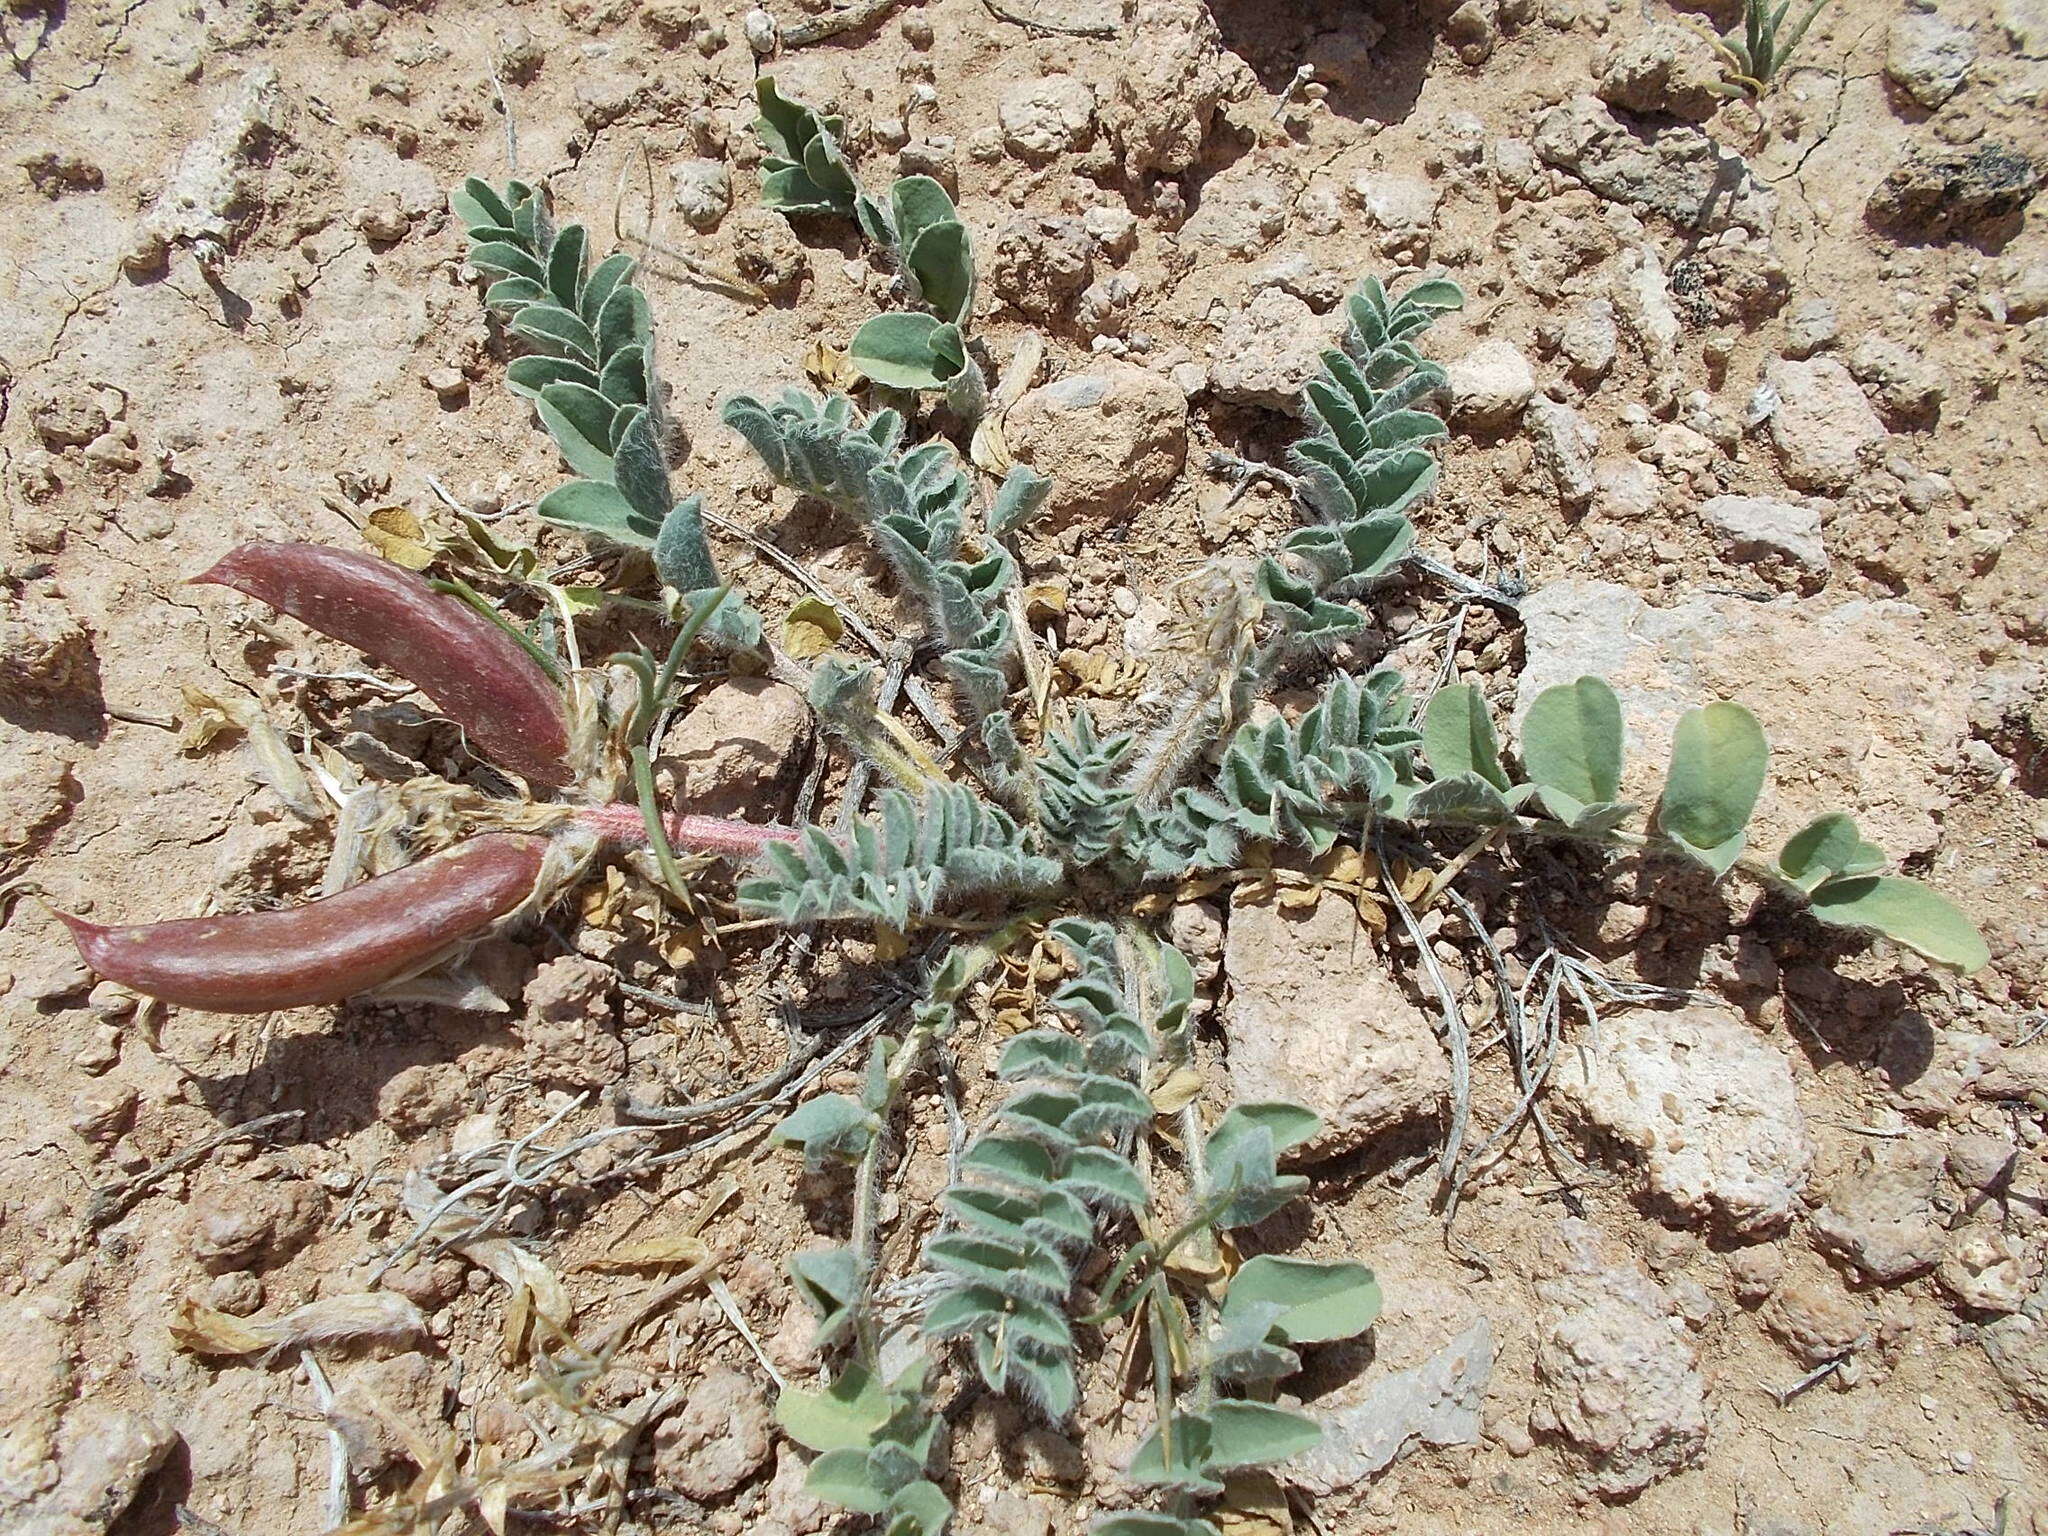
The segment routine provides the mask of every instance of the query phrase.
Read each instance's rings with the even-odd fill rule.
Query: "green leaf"
[[[583,225],[572,224],[560,231],[548,258],[548,286],[558,303],[573,312],[578,309],[583,287],[587,237]]]
[[[807,1163],[816,1166],[828,1160],[858,1161],[880,1126],[877,1117],[851,1097],[840,1093],[823,1093],[809,1099],[774,1127],[770,1138],[778,1144],[802,1148]]]
[[[1246,1401],[1224,1400],[1214,1403],[1209,1411],[1211,1438],[1210,1465],[1221,1470],[1275,1464],[1314,1447],[1321,1441],[1321,1430],[1313,1419],[1278,1407]]]
[[[510,227],[513,213],[490,185],[478,178],[470,177],[449,195],[450,209],[467,228],[495,227],[499,228]]]
[[[569,355],[593,368],[599,356],[597,341],[590,328],[573,312],[554,304],[538,303],[522,309],[510,320],[510,329],[556,355]]]
[[[538,260],[521,247],[508,242],[492,241],[472,246],[467,257],[469,264],[480,271],[500,273],[525,278],[537,284],[545,285],[547,274]]]
[[[613,479],[612,426],[618,409],[598,391],[578,383],[564,381],[544,385],[534,401],[535,408],[564,458],[577,473],[597,481]]]
[[[1511,784],[1501,765],[1494,728],[1481,691],[1476,685],[1462,684],[1440,688],[1428,703],[1423,728],[1424,749],[1432,775],[1440,780],[1472,774],[1505,793]]]
[[[1853,818],[1842,812],[1827,812],[1788,838],[1778,861],[1781,874],[1808,893],[1824,882],[1839,877],[1854,877],[1876,873],[1887,861],[1883,851],[1862,838]]]
[[[583,285],[578,304],[579,312],[586,323],[595,327],[604,305],[620,286],[629,283],[636,264],[633,258],[620,251],[604,259],[591,274]]]
[[[1686,712],[1674,735],[1672,758],[1658,812],[1658,826],[1719,876],[1740,854],[1745,828],[1765,780],[1769,745],[1753,714],[1738,704],[1722,702]]]
[[[1171,1416],[1171,1450],[1157,1427],[1139,1444],[1126,1471],[1130,1480],[1141,1485],[1163,1486],[1211,1496],[1222,1491],[1223,1483],[1212,1468],[1212,1425],[1206,1416],[1190,1412],[1176,1412]]]
[[[1623,728],[1619,700],[1605,680],[1591,676],[1543,690],[1532,703],[1522,726],[1522,758],[1530,777],[1546,791],[1561,791],[1577,807],[1614,802],[1618,793],[1622,767]]]
[[[599,376],[581,363],[562,358],[533,355],[512,359],[507,368],[507,383],[513,393],[530,400],[535,400],[546,386],[558,382],[575,383],[594,390],[599,386]]]
[[[879,1515],[889,1507],[889,1495],[878,1486],[872,1476],[866,1450],[846,1448],[826,1452],[813,1462],[805,1479],[805,1491],[813,1497],[859,1514]]]
[[[534,509],[545,521],[600,534],[621,544],[650,549],[657,529],[643,519],[612,483],[588,479],[572,481],[546,494]]]
[[[673,504],[668,474],[651,407],[630,408],[621,420],[613,462],[613,478],[622,494],[649,525],[658,529],[664,526]],[[697,586],[710,584],[701,580],[691,583]]]
[[[757,77],[756,96],[762,116],[754,126],[771,152],[784,161],[797,161],[801,159],[804,147],[818,129],[817,115],[808,107],[782,96],[771,75]]]
[[[855,1298],[859,1290],[858,1268],[853,1250],[844,1244],[800,1250],[789,1256],[788,1267],[798,1291],[821,1319],[830,1320],[845,1310]]]
[[[940,1486],[926,1479],[919,1479],[897,1490],[889,1500],[890,1519],[883,1536],[939,1536],[952,1516],[953,1508]]]
[[[915,278],[923,301],[952,323],[961,324],[968,320],[974,296],[975,272],[969,236],[964,226],[957,222],[943,222],[924,230],[911,243],[904,263]]]
[[[686,594],[699,592],[717,584],[717,572],[703,531],[700,496],[682,498],[665,516],[653,543],[652,552],[657,575],[664,585]]]
[[[867,377],[881,386],[909,389],[939,388],[960,369],[951,361],[949,341],[957,347],[959,332],[952,326],[928,314],[898,312],[873,316],[856,333],[849,348],[849,360]]]
[[[1439,278],[1417,283],[1400,296],[1399,303],[1446,312],[1462,310],[1466,297],[1461,286],[1452,280]]]
[[[1917,881],[1897,876],[1864,876],[1829,880],[1812,892],[1813,913],[1828,923],[1875,932],[1934,961],[1966,974],[1989,964],[1988,946],[1971,921],[1941,894]]]
[[[651,344],[651,312],[644,294],[635,286],[619,286],[605,302],[595,325],[596,356],[607,358],[628,346],[639,345],[644,348]]]
[[[896,240],[901,250],[914,247],[919,237],[937,225],[959,222],[958,210],[943,185],[928,176],[916,175],[897,179],[889,190]]]
[[[1324,1263],[1271,1255],[1258,1255],[1246,1261],[1231,1279],[1221,1313],[1226,1321],[1239,1311],[1263,1304],[1276,1304],[1282,1309],[1273,1326],[1289,1344],[1328,1342],[1357,1336],[1371,1326],[1381,1312],[1381,1292],[1373,1272],[1363,1265],[1347,1262]]]
[[[1518,801],[1502,794],[1494,785],[1472,773],[1463,773],[1450,777],[1436,779],[1419,787],[1408,800],[1400,819],[1419,823],[1434,822],[1473,825],[1496,825],[1508,819]],[[1522,786],[1518,796],[1533,787]]]
[[[893,1412],[888,1391],[861,1365],[849,1362],[824,1392],[790,1387],[778,1395],[775,1416],[790,1437],[807,1448],[822,1453],[845,1449],[865,1452]]]
[[[524,305],[544,301],[547,297],[545,289],[538,283],[523,277],[513,276],[499,279],[488,287],[485,294],[485,303],[488,308],[507,311],[512,311]]]
[[[1231,1105],[1210,1133],[1206,1144],[1210,1157],[1225,1155],[1243,1139],[1260,1128],[1271,1135],[1275,1152],[1283,1154],[1314,1136],[1321,1124],[1319,1116],[1302,1106],[1283,1101],[1246,1101]]]

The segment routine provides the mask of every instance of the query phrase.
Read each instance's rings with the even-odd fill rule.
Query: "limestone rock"
[[[1803,361],[1832,344],[1838,334],[1838,320],[1835,305],[1826,299],[1815,298],[1803,301],[1795,307],[1786,322],[1783,356]]]
[[[776,211],[754,204],[743,206],[733,219],[733,245],[735,266],[740,275],[758,286],[773,299],[791,299],[797,297],[810,270],[809,253],[793,232],[786,218]]]
[[[407,1067],[392,1076],[378,1091],[378,1117],[401,1135],[413,1136],[460,1119],[470,1108],[469,1082],[462,1068],[451,1062],[428,1062]]]
[[[1846,358],[1850,374],[1869,392],[1887,418],[1900,425],[1924,423],[1933,417],[1945,396],[1947,385],[1942,370],[1919,352],[1874,332],[1861,338]]]
[[[1792,1220],[1815,1155],[1785,1056],[1739,1017],[1713,1007],[1696,1007],[1673,1012],[1636,1011],[1603,1018],[1598,1037],[1559,1066],[1555,1087],[1583,1121],[1633,1148],[1642,1157],[1649,1191],[1685,1217],[1749,1237],[1780,1230]]]
[[[1545,1309],[1536,1344],[1536,1370],[1545,1392],[1531,1419],[1533,1431],[1561,1436],[1580,1463],[1579,1480],[1591,1491],[1609,1499],[1627,1498],[1695,1462],[1705,1447],[1707,1425],[1698,1357],[1671,1299],[1632,1259],[1615,1262],[1602,1253],[1597,1233],[1584,1223],[1567,1218],[1545,1256],[1548,1273],[1535,1287]]]
[[[0,697],[45,700],[90,692],[96,685],[96,662],[90,636],[66,606],[55,598],[24,595],[0,598]]]
[[[1146,369],[1122,362],[1109,361],[1030,391],[1017,401],[1004,423],[1015,454],[1055,481],[1048,513],[1054,526],[1082,518],[1100,522],[1119,515],[1164,490],[1180,472],[1186,455],[1187,399],[1173,383]]]
[[[1096,111],[1095,93],[1086,82],[1070,74],[1054,73],[1012,87],[1004,93],[997,112],[1006,148],[1020,159],[1039,164],[1085,146],[1093,135]]]
[[[1384,256],[1410,254],[1419,259],[1427,254],[1443,193],[1439,184],[1424,177],[1386,172],[1372,172],[1358,177],[1349,188],[1350,199],[1362,211],[1369,226],[1378,232],[1373,243]]]
[[[1176,175],[1192,167],[1199,156],[1212,118],[1228,86],[1221,35],[1207,6],[1196,0],[1138,0],[1128,14],[1118,52],[1124,63],[1102,112],[1102,121],[1120,157],[1125,177],[1136,184],[1155,172]]]
[[[1211,390],[1225,402],[1256,405],[1291,412],[1299,403],[1304,385],[1318,372],[1321,351],[1335,344],[1344,322],[1341,310],[1319,317],[1303,299],[1276,287],[1262,288],[1247,305],[1225,323],[1216,343],[1210,373]]]
[[[1886,75],[1917,104],[1930,109],[1942,105],[1962,87],[1976,59],[1976,45],[1969,31],[1932,12],[1908,10],[1892,19],[1887,37]]]
[[[1822,1247],[1849,1262],[1865,1279],[1884,1284],[1898,1283],[1934,1268],[1942,1253],[1943,1234],[1935,1219],[1931,1201],[1943,1159],[1940,1149],[1909,1142],[1886,1142],[1861,1147],[1850,1169],[1833,1183],[1825,1205],[1812,1217],[1816,1239]]]
[[[547,961],[536,970],[524,993],[524,1015],[514,1027],[525,1049],[527,1070],[540,1082],[570,1088],[607,1087],[625,1073],[626,1051],[615,1032],[611,991],[614,976],[606,967],[577,954]]]
[[[1093,273],[1093,241],[1083,221],[1072,218],[1020,218],[1003,225],[997,233],[989,275],[992,290],[1028,318],[1046,323],[1064,314],[1090,283]]]
[[[1808,1369],[1850,1353],[1874,1336],[1876,1316],[1864,1302],[1848,1294],[1835,1276],[1822,1269],[1784,1283],[1771,1297],[1763,1312],[1765,1324]]]
[[[1944,1291],[1962,1308],[2000,1315],[2020,1311],[2033,1282],[2040,1278],[2041,1256],[2038,1250],[2031,1252],[2019,1236],[2003,1231],[1995,1219],[1974,1221],[1951,1233],[1936,1270],[1936,1279]]]
[[[683,1406],[662,1419],[653,1430],[655,1473],[659,1486],[672,1488],[699,1502],[721,1499],[749,1480],[768,1462],[773,1443],[769,1405],[763,1392],[751,1379],[720,1363],[706,1368]]]
[[[717,229],[732,205],[731,177],[723,160],[698,159],[683,162],[672,171],[673,199],[676,209],[693,229],[706,233]]]
[[[1535,380],[1529,361],[1519,348],[1502,338],[1493,338],[1483,341],[1446,367],[1454,419],[1484,430],[1503,426],[1523,410],[1534,394]]]
[[[434,1446],[444,1425],[445,1383],[442,1370],[424,1353],[409,1351],[387,1358],[368,1360],[352,1368],[337,1388],[334,1419],[348,1449],[350,1462],[360,1477],[375,1478],[411,1461],[413,1446]]]
[[[1624,36],[1599,66],[1596,93],[1606,103],[1637,113],[1665,113],[1694,122],[1710,119],[1725,99],[1717,88],[1725,73],[1712,44],[1694,28],[1666,24],[1648,26]]]
[[[1986,1354],[2009,1389],[2038,1415],[2048,1415],[2048,1321],[2018,1313],[2000,1318],[1979,1335]]]
[[[1864,453],[1885,441],[1887,431],[1847,368],[1830,357],[1801,360],[1777,360],[1768,366],[1765,379],[1778,398],[1768,428],[1786,480],[1802,490],[1833,491],[1846,487],[1862,466]]]
[[[1622,124],[1598,97],[1583,94],[1548,110],[1537,121],[1532,143],[1541,160],[1569,173],[1602,197],[1666,217],[1682,229],[1713,232],[1739,225],[1767,235],[1775,219],[1776,195],[1756,178],[1745,163],[1694,127],[1676,125],[1642,134]]]
[[[108,1530],[129,1508],[145,1479],[161,1465],[179,1439],[175,1431],[156,1419],[120,1405],[89,1399],[67,1411],[60,1438],[60,1479],[55,1490],[20,1526],[10,1527],[19,1536],[83,1536]]]
[[[1866,218],[1877,228],[1913,238],[1942,241],[2010,220],[2027,206],[2042,182],[2042,172],[2024,152],[2003,141],[1987,138],[1962,146],[1935,144],[1909,150],[1873,191],[1866,206]]]
[[[810,712],[802,695],[786,684],[765,678],[733,677],[711,689],[682,720],[670,728],[662,743],[658,766],[675,776],[676,803],[689,813],[764,821],[775,820],[775,789],[810,730]]]
[[[1496,1356],[1489,1319],[1482,1316],[1421,1365],[1387,1376],[1360,1403],[1320,1415],[1324,1434],[1318,1446],[1289,1462],[1286,1474],[1288,1482],[1324,1497],[1353,1487],[1383,1470],[1406,1451],[1420,1444],[1439,1448],[1477,1443],[1480,1437],[1483,1401]]]
[[[1764,604],[1698,594],[1671,608],[1653,608],[1629,588],[1574,578],[1537,589],[1522,604],[1526,658],[1510,723],[1516,726],[1539,691],[1592,673],[1607,678],[1620,695],[1629,742],[1623,794],[1644,803],[1654,802],[1669,755],[1672,733],[1682,711],[1720,697],[1747,704],[1767,726],[1773,746],[1772,770],[1752,828],[1752,845],[1772,849],[1822,811],[1851,807],[1866,835],[1896,857],[1932,850],[1939,842],[1947,773],[1969,731],[1967,702],[1954,686],[1951,665],[1925,637],[1925,617],[1906,603],[1854,601],[1823,612],[1792,599]]]
[[[1227,171],[1211,179],[1203,189],[1202,202],[1184,228],[1184,242],[1213,248],[1233,257],[1250,258],[1260,254],[1284,233],[1292,200],[1289,192],[1270,176],[1259,174],[1240,175]]]
[[[1712,497],[1700,506],[1700,516],[1727,557],[1742,561],[1776,556],[1814,571],[1825,570],[1827,560],[1821,537],[1820,513],[1811,507],[1774,498],[1728,495]]]
[[[325,1197],[319,1186],[306,1179],[226,1183],[206,1190],[190,1204],[192,1256],[211,1274],[280,1261],[317,1235],[325,1214]]]
[[[1445,1054],[1430,1023],[1384,967],[1354,906],[1336,893],[1325,893],[1311,910],[1295,912],[1273,903],[1237,905],[1230,913],[1224,963],[1232,992],[1223,1016],[1234,1092],[1242,1100],[1286,1099],[1305,1105],[1323,1118],[1322,1131],[1294,1155],[1299,1162],[1322,1160],[1353,1150],[1383,1130],[1436,1112],[1448,1091],[1449,1075]]]
[[[1588,387],[1604,378],[1614,365],[1618,346],[1618,328],[1614,304],[1606,298],[1596,298],[1575,310],[1560,329],[1559,344],[1574,382]]]
[[[1595,455],[1599,445],[1599,433],[1578,410],[1540,395],[1531,402],[1524,416],[1537,462],[1547,471],[1563,506],[1576,510],[1589,506],[1599,488]]]

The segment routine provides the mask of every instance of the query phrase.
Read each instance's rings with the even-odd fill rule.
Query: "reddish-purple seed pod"
[[[85,961],[100,975],[142,993],[185,1007],[225,1013],[257,1012],[337,1002],[416,971],[448,947],[481,931],[525,900],[538,881],[549,842],[544,836],[492,832],[408,867],[297,908],[108,928],[61,912]]]
[[[437,592],[422,579],[380,558],[304,543],[251,542],[238,546],[195,582],[223,584],[254,596],[318,631],[349,644],[410,680],[466,732],[479,754],[541,786],[560,787],[571,781],[568,726],[562,691],[502,628],[458,599]]]

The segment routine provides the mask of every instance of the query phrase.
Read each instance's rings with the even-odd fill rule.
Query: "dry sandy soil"
[[[1209,978],[1212,1075],[1374,1063],[1349,1148],[1314,1164],[1312,1197],[1258,1241],[1375,1265],[1388,1303],[1370,1346],[1326,1355],[1293,1387],[1331,1422],[1335,1459],[1294,1475],[1290,1516],[1237,1516],[1233,1531],[1854,1533],[2048,1530],[2048,924],[2048,607],[2048,199],[2048,9],[2038,0],[1834,0],[1761,101],[1724,101],[1701,29],[1732,15],[1658,0],[1473,0],[1461,6],[1161,0],[925,0],[846,19],[777,0],[784,47],[764,63],[731,1],[6,0],[0,331],[0,1171],[0,1528],[298,1536],[457,1485],[597,1424],[652,1421],[587,1481],[511,1487],[512,1529],[807,1533],[832,1526],[769,1417],[770,1375],[817,1368],[783,1258],[846,1229],[845,1190],[717,1118],[591,1142],[500,1197],[501,1239],[409,1247],[419,1211],[534,1133],[539,1152],[620,1123],[613,1092],[676,1107],[734,1091],[873,1016],[893,971],[838,940],[795,964],[753,934],[650,942],[638,873],[480,957],[510,1013],[364,1006],[255,1017],[151,1016],[82,969],[46,903],[119,921],[290,903],[317,887],[334,831],[285,807],[235,730],[198,740],[207,695],[369,764],[459,767],[454,736],[346,652],[187,577],[250,536],[362,546],[369,512],[457,499],[566,562],[582,548],[524,512],[563,472],[516,397],[444,195],[466,173],[544,182],[561,215],[642,252],[680,425],[677,481],[780,546],[885,634],[904,628],[855,532],[779,494],[715,412],[727,395],[800,383],[811,344],[843,345],[889,284],[848,227],[763,213],[749,120],[756,71],[841,112],[868,184],[913,167],[954,182],[986,274],[977,326],[999,368],[1040,335],[1045,358],[1006,422],[1012,447],[1063,478],[1049,529],[1025,540],[1033,579],[1064,588],[1059,686],[1131,710],[1182,576],[1267,546],[1293,516],[1269,481],[1236,499],[1212,452],[1278,460],[1302,368],[1364,272],[1447,271],[1473,299],[1428,338],[1455,381],[1444,488],[1417,516],[1428,551],[1527,599],[1456,606],[1428,579],[1383,593],[1372,643],[1414,676],[1478,679],[1502,708],[1582,669],[1615,675],[1650,763],[1678,708],[1716,694],[1750,702],[1776,745],[1771,830],[1841,804],[1982,925],[1995,960],[1967,981],[1836,936],[1751,892],[1549,858],[1477,860],[1466,885],[1518,979],[1553,940],[1685,1007],[1570,1008],[1545,1120],[1478,1158],[1448,1234],[1436,1167],[1447,1080],[1417,961],[1329,892],[1307,913],[1219,895],[1173,922]],[[1149,1411],[1122,1391],[1109,1338],[1069,1427],[968,1390],[949,1401],[961,1531],[1069,1532],[1133,1498],[1115,1476]],[[705,676],[665,755],[686,796],[787,817],[821,746],[800,707]],[[367,1293],[411,1306],[386,1342],[198,1353],[207,1328]],[[945,1115],[936,1085],[916,1095],[882,1212],[892,1266],[912,1260],[944,1174]],[[1448,922],[1432,937],[1485,1045],[1491,988],[1474,931]],[[657,1303],[596,1380],[537,1379],[536,1360],[571,1358],[535,1307],[589,1346]],[[1513,1114],[1514,1076],[1497,1048],[1475,1061],[1471,1146]],[[719,553],[773,623],[798,590],[723,534]],[[964,1083],[984,1080],[993,1026],[953,1043]],[[718,1274],[662,1296],[697,1236]]]

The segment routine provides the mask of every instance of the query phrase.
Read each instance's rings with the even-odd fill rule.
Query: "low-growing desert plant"
[[[1787,24],[1796,0],[1744,0],[1742,26],[1713,40],[1733,76],[1719,85],[1723,95],[1761,97],[1779,74],[1828,0],[1815,0]]]
[[[410,976],[574,887],[607,841],[647,846],[651,879],[684,894],[673,845],[745,863],[737,906],[776,925],[862,924],[898,956],[915,930],[939,935],[904,1027],[874,1044],[859,1092],[811,1096],[774,1133],[815,1167],[851,1169],[855,1215],[845,1243],[798,1254],[792,1269],[834,1363],[824,1384],[783,1393],[780,1422],[815,1453],[810,1490],[903,1536],[938,1536],[952,1513],[938,1447],[937,1387],[955,1359],[1056,1422],[1074,1412],[1090,1337],[1125,1318],[1148,1361],[1155,1419],[1126,1474],[1158,1507],[1104,1518],[1106,1536],[1215,1536],[1208,1512],[1230,1473],[1280,1462],[1316,1441],[1314,1418],[1269,1401],[1309,1347],[1361,1333],[1377,1315],[1379,1290],[1362,1264],[1261,1255],[1246,1234],[1308,1187],[1286,1163],[1319,1127],[1300,1105],[1236,1102],[1199,1070],[1191,1036],[1192,968],[1155,927],[1189,879],[1299,855],[1453,839],[1441,884],[1483,849],[1536,838],[1687,862],[1713,881],[1739,873],[1837,925],[1879,934],[1959,970],[1985,963],[1983,941],[1943,897],[1884,866],[1845,812],[1821,816],[1770,856],[1747,846],[1769,749],[1749,711],[1717,702],[1683,718],[1654,808],[1624,801],[1623,716],[1614,691],[1595,677],[1545,691],[1527,713],[1514,766],[1474,686],[1440,687],[1418,713],[1394,670],[1329,674],[1305,711],[1254,713],[1262,695],[1362,638],[1374,587],[1410,561],[1416,533],[1406,514],[1436,483],[1443,375],[1418,344],[1464,297],[1451,281],[1361,282],[1306,397],[1287,476],[1304,524],[1248,568],[1210,567],[1157,663],[1158,697],[1113,731],[1048,688],[1024,615],[1018,535],[1044,500],[1048,483],[1025,467],[985,483],[945,438],[919,436],[913,395],[865,412],[845,395],[730,399],[723,414],[785,487],[833,505],[864,527],[925,622],[932,669],[954,696],[958,738],[944,754],[892,714],[878,670],[828,654],[811,669],[782,653],[712,562],[698,501],[672,491],[650,313],[624,257],[590,269],[583,230],[554,227],[540,190],[470,181],[455,197],[491,307],[528,351],[507,370],[578,477],[539,498],[539,513],[619,554],[612,587],[570,591],[471,519],[431,551],[534,599],[545,624],[515,625],[457,576],[447,594],[387,563],[299,546],[240,550],[212,573],[410,676],[481,749],[547,799],[414,784],[393,799],[401,822],[484,835],[300,910],[114,930],[78,926],[87,956],[107,977],[196,1008],[278,1007],[337,998]],[[688,647],[700,638],[803,684],[819,721],[890,782],[844,831],[713,822],[655,804],[646,748]],[[1049,1014],[1006,1041],[985,1105],[910,1273],[882,1272],[878,1198],[912,1085],[960,1031],[980,987],[1006,960],[1062,955]],[[970,244],[950,202],[910,177],[884,202],[861,193],[830,119],[786,100],[761,82],[767,200],[789,212],[852,214],[909,276],[933,326],[960,336],[973,302]],[[578,618],[606,602],[679,625],[664,662],[645,652],[580,665]],[[927,383],[860,362],[877,385],[980,399],[981,362],[948,340],[956,378]]]

